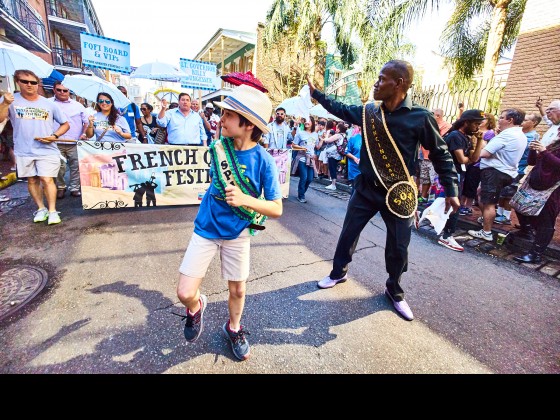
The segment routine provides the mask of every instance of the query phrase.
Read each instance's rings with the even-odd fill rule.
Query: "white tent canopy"
[[[309,114],[320,118],[331,119],[338,121],[342,121],[341,119],[330,113],[320,104],[318,104],[309,109]]]

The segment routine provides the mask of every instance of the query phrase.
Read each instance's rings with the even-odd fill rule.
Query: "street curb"
[[[501,251],[508,248],[512,252],[519,253],[528,252],[531,248],[533,242],[517,238],[513,241],[509,241],[507,247],[502,246],[498,246],[495,242],[489,243],[490,249],[484,252],[490,253]],[[468,230],[479,230],[481,225],[459,218],[458,224],[457,226],[467,234]],[[560,248],[550,244],[543,255],[555,260],[560,260]],[[337,189],[351,194],[351,186],[345,184],[339,181],[336,184]],[[424,229],[420,228],[416,231],[427,236],[438,236],[433,229]],[[331,182],[325,179],[314,179],[314,182],[325,185],[329,185]],[[493,227],[493,232],[500,233],[509,233]],[[419,211],[424,209],[419,207]]]

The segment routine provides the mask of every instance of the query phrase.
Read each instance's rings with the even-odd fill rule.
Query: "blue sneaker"
[[[186,309],[186,321],[184,329],[184,335],[187,342],[193,342],[197,340],[201,334],[203,330],[203,317],[205,309],[207,305],[207,296],[201,294],[199,299],[200,301],[200,310],[193,315],[191,315],[187,307]]]
[[[500,216],[496,216],[494,222],[498,224],[507,225],[511,225],[511,220],[507,218],[507,217],[503,215],[498,215]]]
[[[250,348],[249,343],[245,336],[246,335],[250,335],[249,331],[244,329],[241,325],[238,332],[232,332],[229,328],[229,321],[223,325],[223,331],[226,337],[229,341],[231,345],[234,354],[236,358],[242,361],[248,359],[250,355]]]

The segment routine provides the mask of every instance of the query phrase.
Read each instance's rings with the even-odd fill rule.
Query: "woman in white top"
[[[89,139],[95,135],[97,141],[125,142],[131,139],[132,137],[128,123],[124,117],[120,115],[110,94],[103,92],[97,94],[96,105],[96,109],[98,112],[94,115],[89,117],[89,124],[85,134]]]
[[[317,133],[315,131],[315,122],[312,116],[310,119],[304,123],[304,130],[297,132],[292,145],[292,149],[298,151],[296,158],[298,165],[299,178],[298,191],[298,200],[303,203],[307,202],[305,198],[305,194],[310,184],[313,180],[316,172],[315,163],[315,150],[318,144],[319,140]]]
[[[324,188],[331,190],[336,190],[336,182],[338,165],[342,157],[338,152],[336,147],[343,145],[346,135],[346,126],[342,121],[336,125],[336,134],[319,141],[319,148],[323,146],[323,144],[327,144],[326,155],[328,158],[328,167],[331,180],[331,184]]]

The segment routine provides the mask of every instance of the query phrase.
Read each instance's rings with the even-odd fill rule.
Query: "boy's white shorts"
[[[191,239],[186,251],[182,262],[179,271],[184,275],[195,278],[204,278],[211,262],[218,249],[220,251],[221,267],[221,271],[223,279],[229,281],[246,281],[249,275],[250,263],[250,234],[248,229],[244,229],[238,238],[232,240],[216,239],[206,239],[193,232]]]

